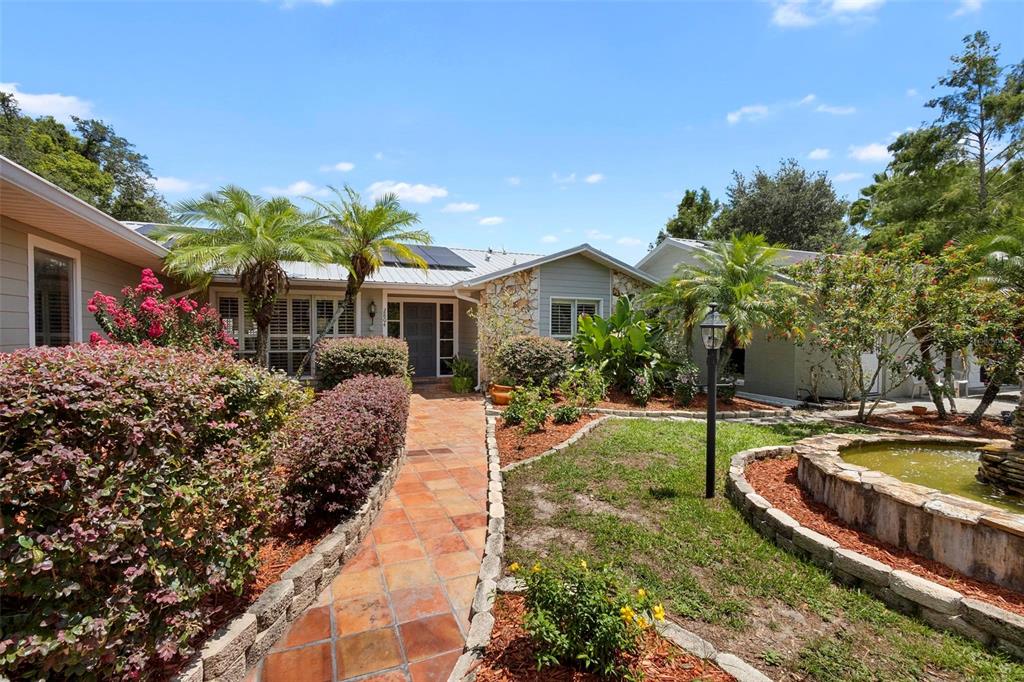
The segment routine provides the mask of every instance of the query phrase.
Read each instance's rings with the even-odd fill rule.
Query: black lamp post
[[[707,359],[707,406],[706,429],[706,488],[705,497],[709,499],[714,497],[715,489],[716,416],[717,400],[717,375],[718,353],[724,341],[726,325],[721,315],[717,311],[717,303],[711,302],[710,311],[700,325],[702,341],[708,352]]]

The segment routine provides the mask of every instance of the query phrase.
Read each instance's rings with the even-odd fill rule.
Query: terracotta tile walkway
[[[485,540],[487,481],[483,406],[479,398],[460,397],[437,390],[426,389],[412,396],[407,438],[408,459],[371,532],[357,555],[301,618],[295,621],[258,669],[249,673],[250,682],[332,682],[342,680],[444,682],[461,653],[468,626],[469,611]]]

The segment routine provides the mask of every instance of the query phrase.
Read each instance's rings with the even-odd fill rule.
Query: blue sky
[[[348,183],[368,196],[389,187],[397,190],[439,244],[549,252],[587,241],[633,263],[641,256],[687,187],[705,186],[722,196],[733,169],[771,168],[790,155],[811,169],[828,171],[840,193],[852,197],[886,161],[885,147],[895,133],[933,118],[923,104],[965,34],[983,27],[1003,46],[1004,61],[1020,60],[1024,51],[1024,3],[971,0],[901,3],[877,0],[687,3],[348,3],[324,2],[2,3],[0,7],[0,83],[15,84],[23,108],[31,113],[86,114],[105,119],[147,154],[161,188],[171,201],[232,182],[262,193],[321,194],[325,185]]]

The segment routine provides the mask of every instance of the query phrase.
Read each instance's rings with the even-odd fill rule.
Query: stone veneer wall
[[[612,282],[612,289],[613,305],[615,300],[621,297],[626,296],[633,298],[647,289],[648,285],[632,276],[613,269],[611,272]]]
[[[499,293],[511,292],[503,311],[508,313],[522,323],[525,329],[538,334],[539,326],[538,314],[539,310],[539,271],[536,267],[514,273],[488,282],[481,294],[480,306],[495,306],[505,303]]]
[[[869,436],[830,435],[802,440],[793,447],[798,459],[798,476],[801,486],[848,523],[888,543],[941,563],[963,574],[1024,592],[1024,516],[922,486],[905,482],[885,474],[845,462],[841,455],[842,450],[864,444],[893,443],[938,443],[953,446],[979,447],[991,443],[987,440],[933,436],[867,435]]]

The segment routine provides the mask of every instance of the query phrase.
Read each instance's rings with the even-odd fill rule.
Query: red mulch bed
[[[598,403],[597,407],[611,409],[630,410],[666,411],[673,410],[704,411],[707,407],[707,396],[699,393],[688,406],[676,406],[671,396],[653,396],[646,406],[642,406],[634,402],[629,395],[616,389],[612,389],[605,400]],[[720,399],[716,402],[718,411],[780,410],[779,407],[745,399],[740,397],[736,397],[729,404]]]
[[[1024,594],[990,583],[965,576],[942,564],[888,544],[864,532],[854,529],[825,505],[817,502],[800,486],[797,475],[797,458],[792,457],[780,459],[761,459],[746,467],[746,477],[751,486],[774,506],[792,517],[802,525],[837,541],[845,548],[853,550],[898,569],[906,571],[956,590],[963,594],[1024,616]]]
[[[566,440],[588,423],[595,419],[600,415],[582,414],[577,422],[570,424],[555,424],[549,416],[544,428],[537,433],[524,434],[521,426],[506,425],[503,419],[498,420],[496,430],[500,461],[502,466],[535,456]]]
[[[476,682],[598,682],[605,678],[563,666],[545,668],[538,671],[532,642],[522,626],[524,611],[524,598],[517,595],[500,595],[494,605],[495,623],[485,655],[476,671]],[[707,680],[713,682],[725,682],[735,679],[709,662],[688,654],[652,631],[648,631],[639,652],[625,661],[633,671],[640,674],[649,682],[682,682],[690,680]]]
[[[1013,439],[1013,427],[1004,425],[999,419],[985,417],[980,425],[976,426],[966,423],[967,414],[948,415],[947,419],[941,421],[934,412],[921,416],[914,415],[910,410],[879,415],[874,415],[868,420],[869,425],[898,429],[918,433],[934,434],[948,436],[956,436],[960,435],[994,439]],[[913,421],[898,421],[888,417],[897,416],[901,419],[913,416]],[[942,427],[953,427],[952,430]]]

